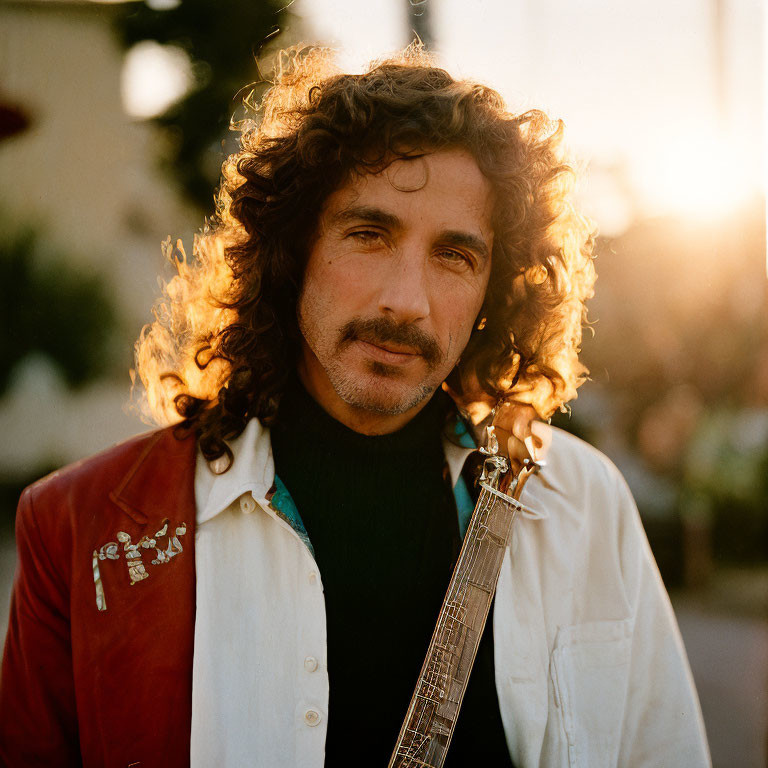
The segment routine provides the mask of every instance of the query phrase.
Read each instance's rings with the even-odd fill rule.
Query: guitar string
[[[484,507],[481,490],[481,496],[478,500],[478,510],[480,514],[474,515],[467,536],[467,546],[462,546],[457,564],[454,569],[454,575],[458,574],[458,579],[452,577],[438,617],[437,626],[430,642],[422,672],[419,677],[412,703],[417,702],[419,691],[429,684],[432,688],[439,688],[440,680],[440,663],[435,664],[436,644],[444,633],[448,617],[446,606],[451,604],[461,582],[462,572],[468,551],[476,548],[471,545],[477,544],[475,534]],[[421,735],[422,719],[425,715],[426,706],[422,706],[418,712],[418,718],[415,724],[411,722],[415,713],[414,706],[410,706],[406,717],[404,737],[409,729],[417,736]],[[426,682],[431,670],[435,680],[434,684]],[[425,739],[422,745],[430,746]],[[439,708],[439,703],[435,708],[435,715]],[[416,740],[411,736],[411,741]]]
[[[473,565],[478,550],[476,537],[476,533],[485,505],[481,503],[479,510],[480,514],[474,516],[473,524],[467,534],[469,538],[467,542],[468,546],[462,548],[454,572],[459,578],[452,578],[438,618],[437,629],[428,649],[426,671],[429,675],[429,662],[435,655],[435,641],[439,641],[445,633],[448,618],[456,619],[449,614],[451,604],[456,605],[456,597],[462,584],[462,578],[467,579],[464,575]],[[421,708],[417,722],[412,729],[419,734],[425,709]],[[436,676],[436,683],[431,686],[437,688],[440,684],[440,665],[438,661],[437,668],[434,672]],[[426,682],[426,675],[421,675],[417,689],[421,688]],[[472,559],[468,569],[464,569],[465,561],[468,556]],[[447,691],[447,678],[446,680],[446,689],[443,693],[442,699]],[[439,707],[439,702],[435,709],[437,714]],[[446,652],[440,651],[441,656]],[[468,555],[469,550],[473,551]]]
[[[452,600],[446,600],[442,607],[438,623],[438,629],[435,634],[435,640],[439,639],[439,635],[447,629],[447,620],[460,623],[467,629],[468,625],[459,618],[462,612],[466,613],[467,605],[469,599],[468,588],[469,578],[474,571],[479,553],[483,549],[483,568],[487,567],[489,558],[498,555],[499,546],[489,540],[487,547],[482,547],[482,542],[475,540],[475,531],[484,525],[489,530],[488,520],[496,511],[498,499],[483,489],[482,493],[487,498],[479,499],[479,513],[475,518],[470,537],[470,543],[474,544],[461,553],[459,562],[456,567],[459,578],[453,579],[446,597],[453,596]],[[405,725],[405,731],[411,730],[416,736],[425,735],[425,739],[420,745],[429,747],[430,743],[426,743],[430,733],[421,734],[422,720],[425,714],[425,706],[421,706],[419,716],[413,728],[408,728],[415,713],[411,706]],[[421,674],[419,678],[416,692],[418,696],[418,691],[426,686],[437,687],[434,683],[429,683],[427,679],[428,675]],[[431,641],[426,660],[434,659],[436,649],[435,643]],[[485,602],[487,606],[485,614],[489,608],[488,593],[480,599],[480,607]],[[455,719],[449,718],[450,725],[448,742],[455,726]],[[466,552],[471,548],[469,567],[465,568]],[[454,610],[454,615],[450,615],[450,611],[442,611],[449,603]],[[438,674],[439,681],[439,665],[432,664],[432,672]],[[437,702],[434,714],[439,714],[441,700]],[[467,654],[459,655],[452,653],[460,662]],[[505,508],[501,513],[508,512],[509,504],[501,504]],[[401,739],[395,754],[397,754],[403,744]],[[430,664],[424,664],[428,674],[430,670]],[[413,743],[411,748],[418,749],[419,745]],[[456,596],[463,592],[463,597],[457,600]],[[451,676],[451,682],[455,681],[455,676]],[[457,662],[455,666],[457,670],[460,666]],[[446,745],[437,745],[442,749]],[[418,701],[417,696],[414,697],[414,701]],[[445,654],[441,650],[439,654]],[[403,757],[409,757],[406,753]],[[412,737],[411,741],[416,742]],[[448,677],[446,672],[446,682]],[[410,756],[415,757],[415,754]]]
[[[481,542],[478,541],[471,537],[470,541],[477,546],[473,547],[472,557],[472,561],[467,569],[462,584],[462,575],[461,568],[464,564],[465,553],[469,548],[462,548],[455,572],[459,574],[459,578],[451,580],[443,606],[442,604],[435,635],[429,645],[425,667],[428,673],[429,665],[428,661],[435,655],[436,648],[434,642],[445,628],[446,619],[449,617],[443,610],[448,604],[453,603],[454,607],[459,606],[462,610],[466,609],[465,599],[469,600],[467,587],[469,580],[469,576],[476,564],[476,558],[481,548]],[[479,519],[484,515],[486,531],[491,529],[487,522],[499,505],[503,508],[501,514],[508,514],[511,507],[511,518],[508,525],[504,527],[505,533],[502,547],[490,540],[489,545],[484,548],[484,555],[483,568],[486,569],[490,557],[494,555],[498,555],[499,551],[505,549],[508,543],[509,536],[514,519],[516,508],[508,502],[504,501],[502,497],[491,493],[486,489],[482,489],[481,496],[478,500],[478,514],[473,516],[472,535],[482,524]],[[488,608],[484,611],[487,621],[487,615],[493,595],[484,590],[480,590],[486,593],[480,600],[480,605],[486,604]],[[447,740],[445,745],[439,745],[442,750],[449,745],[456,722],[456,718],[450,718],[450,726]],[[425,685],[435,686],[426,682],[426,677],[423,673],[419,678],[416,688],[416,693],[414,696],[414,703],[417,699],[418,690]],[[424,714],[425,707],[422,707],[419,714],[419,718],[413,731],[416,735],[420,735],[421,721]],[[413,707],[409,707],[409,711],[404,724],[404,729],[403,738],[407,735],[408,726],[413,715]],[[457,602],[453,601],[447,599],[449,595],[458,593],[460,586],[464,593],[464,597]],[[439,712],[442,701],[439,701],[435,708],[435,716]],[[396,756],[399,752],[402,740],[399,739],[397,747],[395,751]],[[498,578],[499,572],[497,572],[494,579],[493,587],[495,588]],[[462,690],[460,699],[457,703],[460,707],[465,690]],[[482,502],[482,495],[484,492],[487,497],[484,504]],[[460,661],[465,655],[459,656],[452,652]],[[473,664],[477,649],[475,646],[473,655]],[[479,637],[476,642],[472,644],[478,646],[480,638]],[[458,621],[458,619],[455,615],[451,620]],[[467,625],[463,622],[459,622],[464,624],[466,630]],[[425,745],[429,747],[431,741]],[[476,628],[474,633],[478,634]],[[407,754],[402,757],[409,757]],[[425,735],[429,738],[429,733]],[[444,650],[439,652],[443,654]],[[416,759],[414,754],[413,758]]]
[[[479,499],[481,514],[477,514],[469,544],[475,545],[465,549],[472,549],[469,565],[465,568],[466,551],[461,552],[456,568],[459,578],[452,581],[446,597],[453,596],[451,600],[446,599],[441,609],[438,624],[438,629],[433,640],[439,640],[440,635],[445,632],[448,619],[463,626],[465,636],[472,630],[474,634],[478,634],[475,622],[471,627],[466,622],[461,620],[460,615],[466,617],[470,597],[468,588],[471,575],[475,570],[481,550],[483,550],[482,570],[486,569],[490,560],[498,554],[498,550],[503,548],[491,540],[484,548],[481,541],[476,540],[477,530],[484,525],[486,529],[490,531],[489,520],[495,512],[498,505],[505,507],[508,514],[510,505],[483,488],[480,496],[485,495],[485,500]],[[455,682],[456,678],[449,670],[446,674],[446,684],[443,697],[438,700],[434,714],[438,714],[448,692],[448,678],[450,674],[450,682]],[[412,730],[416,735],[421,735],[422,720],[425,715],[426,706],[421,706],[418,719]],[[451,655],[456,657],[455,670],[459,670],[460,662],[465,659],[466,653],[458,654],[454,651],[448,651]],[[451,716],[449,730],[446,745],[440,745],[442,750],[449,743],[457,720]],[[427,675],[422,674],[419,679],[417,690],[426,686],[437,687],[427,681]],[[487,611],[490,607],[489,593],[481,589],[485,594],[481,597],[479,607],[487,603],[488,609],[483,612],[487,615]],[[431,642],[426,659],[431,660],[437,650],[435,642]],[[450,616],[450,611],[443,611],[447,606],[451,606],[454,615]],[[506,546],[508,535],[508,531],[504,538],[504,546]],[[479,643],[479,638],[472,643],[474,648]],[[408,723],[415,713],[411,712],[407,719]],[[440,655],[445,655],[446,651],[440,650]],[[429,669],[429,663],[425,667],[428,675]],[[514,507],[512,507],[512,517],[514,517]],[[466,639],[462,650],[466,649]],[[488,587],[484,582],[477,581]],[[454,642],[450,647],[456,647]],[[461,701],[455,702],[460,705]],[[430,734],[426,733],[427,739]],[[463,595],[457,599],[458,595]],[[439,681],[439,671],[437,671]]]
[[[496,494],[492,494],[483,489],[486,495],[485,504],[481,503],[480,509],[484,514],[478,514],[477,519],[478,524],[473,530],[484,525],[487,530],[491,530],[493,526],[488,523],[492,518],[496,519],[500,515],[509,516],[511,506],[511,518],[504,528],[505,533],[502,539],[503,543],[501,546],[490,539],[483,548],[482,543],[475,541],[472,560],[462,577],[456,580],[455,589],[449,588],[449,593],[463,591],[462,599],[452,601],[454,609],[458,609],[457,615],[448,617],[464,626],[466,635],[471,628],[476,637],[470,648],[466,640],[463,646],[461,655],[454,653],[458,661],[455,666],[457,671],[471,654],[473,665],[480,639],[476,621],[470,625],[460,619],[461,613],[466,614],[470,597],[468,593],[469,580],[478,563],[477,556],[483,550],[482,572],[487,570],[489,560],[499,557],[500,553],[506,546],[516,510],[514,506],[502,500]],[[475,618],[482,613],[484,615],[483,624],[486,620],[493,594],[487,590],[496,585],[498,578],[498,568],[492,584],[488,584],[486,579],[477,578],[477,585],[481,584],[487,588],[479,590],[484,593],[477,602]],[[456,717],[447,717],[443,716],[450,722],[447,737],[444,742],[440,742],[437,747],[440,751],[438,757],[444,755],[450,743],[456,723]],[[455,713],[457,715],[467,689],[463,686],[458,701],[453,703],[458,705]],[[445,703],[444,698],[436,707],[435,714],[439,714],[441,704]],[[451,682],[455,682],[457,677],[451,676]],[[433,739],[428,745],[433,744]],[[502,511],[498,511],[500,505]]]
[[[499,547],[491,541],[484,547],[481,541],[477,540],[478,529],[484,526],[488,530],[488,521],[495,511],[497,500],[483,488],[481,494],[486,497],[480,500],[479,509],[473,525],[468,548],[461,555],[456,571],[459,576],[449,587],[447,597],[452,596],[451,600],[446,599],[443,608],[450,606],[449,610],[442,611],[438,624],[444,635],[448,620],[463,626],[465,636],[470,628],[477,634],[475,625],[470,626],[460,619],[463,613],[465,618],[470,597],[468,588],[470,577],[477,565],[481,550],[483,551],[483,568],[487,567],[488,561],[494,554],[494,548],[498,551]],[[438,756],[443,755],[452,735],[456,722],[455,717],[450,717],[446,743],[437,743]],[[446,683],[443,697],[437,703],[433,716],[438,715],[449,689],[449,675],[451,684],[456,681],[455,675],[450,675],[450,666],[446,676]],[[422,719],[424,715],[423,707],[413,730],[416,735],[421,735]],[[466,653],[458,654],[454,651],[449,651],[456,659],[454,666],[457,672]],[[421,745],[429,748],[434,742],[431,732],[427,732]],[[430,643],[427,659],[433,657],[436,649],[434,643]],[[481,605],[485,602],[489,608],[488,593],[480,598]],[[420,676],[418,689],[427,683],[424,676]],[[466,551],[470,551],[470,563],[466,566]],[[445,646],[455,648],[456,643]],[[467,650],[466,640],[462,650]],[[473,640],[473,648],[478,642]],[[441,656],[446,653],[440,650]],[[435,636],[441,635],[439,630]]]
[[[455,598],[463,586],[466,596],[466,587],[469,577],[469,572],[474,567],[480,547],[476,537],[477,529],[482,525],[481,518],[488,516],[492,510],[487,508],[489,502],[493,497],[483,489],[481,495],[485,494],[488,498],[484,500],[479,498],[479,514],[474,517],[472,528],[468,533],[468,547],[463,547],[455,568],[458,579],[452,579],[438,619],[438,627],[428,649],[426,671],[429,675],[430,667],[429,661],[434,659],[436,648],[435,641],[439,640],[445,632],[448,619],[457,620],[456,616],[450,616],[446,608],[451,605],[465,608],[463,600],[457,602]],[[425,706],[419,710],[418,720],[412,728],[413,732],[417,735],[421,735],[422,719],[425,714]],[[419,679],[416,692],[425,685],[438,686],[427,682],[426,675],[422,674]],[[440,680],[440,663],[433,671],[437,676],[437,684]],[[469,567],[465,569],[465,561],[471,548],[469,556],[471,560]],[[447,681],[448,673],[446,673],[446,685],[442,699],[448,691]],[[440,710],[440,700],[435,707],[435,715]],[[414,713],[412,711],[408,720],[410,721]],[[446,652],[440,650],[441,655]]]
[[[485,579],[477,578],[477,584],[481,584],[486,588],[480,590],[482,594],[475,604],[476,612],[472,626],[472,630],[475,636],[471,642],[465,641],[462,647],[462,653],[459,661],[464,667],[465,682],[460,685],[458,698],[455,702],[454,716],[450,718],[448,732],[442,745],[442,757],[443,761],[450,745],[457,722],[457,718],[467,689],[467,679],[475,660],[478,648],[482,638],[479,626],[485,626],[498,577],[499,569],[494,565],[495,576],[491,584]],[[487,543],[481,565],[483,571],[477,576],[485,576],[490,562],[502,557],[508,540],[508,533],[514,520],[514,509],[501,547],[491,539]],[[502,511],[498,512],[499,502],[494,497],[489,495],[489,507],[486,519],[486,528],[490,530],[489,520],[492,516],[504,515],[509,512],[508,503],[502,503]]]

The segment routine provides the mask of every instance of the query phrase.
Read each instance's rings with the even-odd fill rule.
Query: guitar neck
[[[515,506],[487,485],[483,485],[443,602],[423,666],[388,768],[440,768],[444,762],[493,597],[516,510]]]

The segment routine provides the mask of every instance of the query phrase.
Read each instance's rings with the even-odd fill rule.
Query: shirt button
[[[315,671],[318,667],[318,663],[317,659],[311,656],[307,656],[304,661],[304,666],[306,671],[310,673]]]
[[[317,573],[313,571],[309,573],[309,583],[311,584],[315,584],[317,580]]]
[[[240,499],[240,507],[242,512],[248,514],[254,511],[256,506],[256,502],[250,494],[244,494]]]
[[[320,715],[317,711],[310,709],[305,712],[304,718],[305,722],[308,726],[313,727],[318,725],[321,719]]]
[[[210,467],[212,471],[216,474],[221,474],[228,466],[229,460],[226,454],[221,456],[210,462]]]

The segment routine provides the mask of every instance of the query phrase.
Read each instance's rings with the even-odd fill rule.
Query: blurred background
[[[588,440],[614,460],[630,483],[680,623],[698,687],[716,766],[764,767],[768,746],[768,282],[766,278],[766,21],[761,0],[649,0],[637,2],[542,0],[294,0],[154,0],[106,3],[59,0],[5,0],[0,7],[0,281],[4,330],[0,337],[0,628],[4,632],[14,566],[13,521],[19,490],[47,472],[148,428],[127,408],[133,345],[158,293],[158,276],[168,276],[159,245],[169,234],[188,243],[210,212],[222,160],[236,145],[229,123],[260,73],[255,61],[299,40],[337,46],[342,67],[359,71],[367,61],[409,43],[416,33],[454,74],[481,79],[500,90],[514,111],[536,106],[565,121],[570,144],[584,166],[579,205],[599,226],[597,295],[591,307],[594,335],[586,333],[583,356],[592,372],[569,413],[557,415],[556,423]]]

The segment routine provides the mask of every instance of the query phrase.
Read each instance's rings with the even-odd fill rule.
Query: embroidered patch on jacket
[[[169,534],[169,519],[164,519],[162,528],[152,536],[143,536],[137,542],[133,542],[131,536],[122,530],[116,533],[117,542],[111,541],[94,550],[92,559],[97,608],[100,612],[107,610],[106,599],[98,561],[120,559],[120,545],[121,543],[131,586],[148,578],[149,574],[145,566],[141,550],[154,548],[157,556],[150,561],[152,565],[165,565],[184,550],[179,538],[187,531],[185,522],[174,529],[174,535]],[[165,537],[165,542],[160,542]]]

